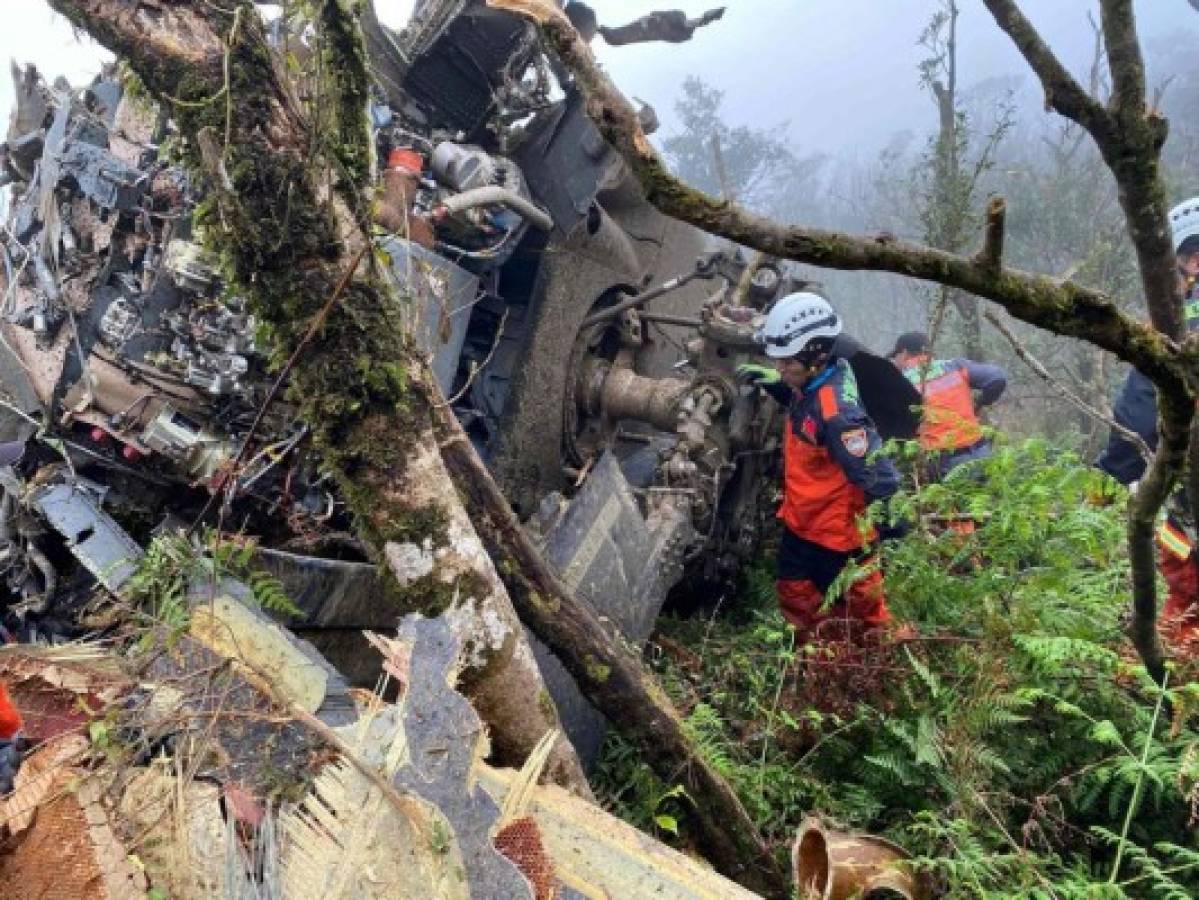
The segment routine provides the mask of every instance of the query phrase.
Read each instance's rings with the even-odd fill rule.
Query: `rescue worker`
[[[929,337],[920,331],[900,335],[890,356],[924,398],[922,419],[918,435],[920,445],[929,455],[931,477],[938,481],[959,465],[991,456],[991,442],[983,433],[978,416],[978,410],[997,401],[1007,388],[1007,375],[1002,368],[961,358],[939,359],[931,358]]]
[[[1199,563],[1195,555],[1196,533],[1186,492],[1180,488],[1169,501],[1167,515],[1158,530],[1158,564],[1167,586],[1167,597],[1161,613],[1166,634],[1179,645],[1199,641]],[[1168,213],[1182,294],[1185,326],[1188,332],[1199,332],[1199,195],[1177,205]],[[1156,392],[1152,381],[1133,368],[1125,379],[1113,408],[1113,417],[1118,424],[1140,436],[1152,451],[1158,444]],[[1125,486],[1132,485],[1143,476],[1147,463],[1137,446],[1114,429],[1097,463],[1101,469]]]
[[[859,403],[857,388],[850,366],[831,352],[842,327],[839,316],[822,296],[802,291],[780,299],[770,311],[759,337],[777,367],[749,364],[738,367],[738,376],[762,388],[788,410],[784,436],[784,497],[778,516],[785,526],[777,557],[777,591],[782,614],[805,639],[829,616],[847,617],[869,628],[884,625],[890,620],[874,547],[881,535],[862,520],[868,504],[889,498],[898,488],[898,475],[891,461],[877,453],[882,444],[872,421]],[[863,572],[847,587],[828,613],[821,611],[829,588],[851,559],[863,567]]]

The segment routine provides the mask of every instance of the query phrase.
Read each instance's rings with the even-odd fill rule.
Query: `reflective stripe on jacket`
[[[1184,531],[1166,520],[1159,525],[1157,536],[1160,545],[1180,559],[1185,560],[1190,558],[1193,548],[1193,544]]]
[[[856,384],[847,363],[837,360],[826,376],[819,376],[815,389],[800,393],[791,392],[784,441],[784,499],[778,514],[792,534],[828,549],[842,551],[856,550],[877,536],[872,526],[864,535],[858,521],[869,502],[892,495],[898,487],[898,475],[890,460],[876,454],[882,445],[872,421],[857,402]],[[781,392],[772,391],[778,399]]]

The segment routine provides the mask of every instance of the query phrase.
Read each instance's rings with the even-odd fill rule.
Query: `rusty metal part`
[[[817,898],[821,900],[849,900],[854,897],[866,900],[922,900],[926,895],[917,879],[903,869],[900,864],[910,857],[903,848],[877,836],[831,830],[817,819],[809,818],[802,823],[792,851],[792,860],[796,890],[799,896]]]
[[[628,419],[646,422],[664,431],[673,431],[678,423],[679,405],[691,384],[687,380],[672,378],[651,378],[639,375],[626,365],[591,359],[584,363],[581,400],[584,410],[591,414],[601,414],[613,422]]]
[[[428,249],[432,249],[435,242],[433,228],[427,220],[413,214],[413,207],[418,188],[418,175],[393,168],[385,171],[382,177],[382,187],[375,213],[376,222],[385,229]]]
[[[761,345],[757,342],[755,335],[763,320],[762,314],[746,306],[734,306],[723,303],[718,303],[709,308],[706,312],[702,334],[708,340],[721,347],[744,353],[751,353],[756,355],[761,352]]]

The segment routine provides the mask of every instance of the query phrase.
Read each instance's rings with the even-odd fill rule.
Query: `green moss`
[[[431,574],[423,576],[405,585],[401,585],[388,573],[388,601],[401,614],[415,612],[431,617],[439,615],[455,603],[472,597],[481,598],[488,593],[489,586],[478,576],[468,574],[447,582]]]
[[[231,191],[211,191],[195,212],[195,225],[206,246],[217,254],[228,290],[243,295],[275,346],[272,358],[277,369],[291,357],[345,276],[347,252],[323,187],[331,158],[336,191],[362,223],[368,207],[359,202],[368,183],[373,145],[366,115],[369,85],[365,54],[352,0],[326,0],[314,8],[324,58],[315,104],[334,111],[332,129],[323,120],[300,123],[273,99],[276,72],[253,4],[238,2],[230,13],[206,12],[223,44],[202,66],[187,66],[113,43],[145,85],[164,100],[186,138],[185,161],[199,179],[203,177],[196,135],[208,128],[223,145],[222,165]],[[314,446],[337,483],[362,537],[378,551],[387,541],[443,546],[446,518],[435,503],[412,511],[399,490],[414,441],[429,430],[428,397],[414,398],[411,343],[400,334],[400,317],[372,270],[375,260],[368,254],[290,373],[287,398],[312,429]],[[395,586],[396,602],[407,608],[445,608],[447,586]],[[287,132],[305,126],[291,138],[298,146],[288,149]]]
[[[559,611],[561,606],[560,598],[553,596],[547,597],[536,591],[529,591],[527,595],[528,602],[540,611],[548,613],[555,613]]]
[[[547,690],[543,689],[538,692],[537,701],[537,705],[544,718],[550,721],[557,721],[557,710],[552,698]]]
[[[593,656],[589,654],[585,656],[584,661],[586,672],[589,679],[598,684],[606,683],[611,673],[610,667],[601,663]]]

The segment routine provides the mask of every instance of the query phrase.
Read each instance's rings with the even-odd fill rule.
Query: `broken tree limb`
[[[1129,536],[1133,573],[1133,640],[1148,670],[1161,680],[1165,661],[1156,633],[1156,595],[1153,546],[1153,520],[1176,481],[1186,452],[1199,366],[1181,350],[1181,302],[1166,217],[1165,191],[1160,170],[1160,150],[1167,129],[1163,118],[1145,110],[1144,97],[1124,100],[1110,111],[1088,96],[1052,53],[1013,0],[983,0],[999,25],[1007,32],[1042,83],[1049,105],[1090,132],[1119,186],[1119,197],[1136,255],[1152,325],[1141,324],[1123,313],[1109,296],[1075,283],[991,264],[984,254],[970,258],[881,235],[873,238],[802,227],[786,227],[694,190],[670,173],[638,127],[635,113],[558,11],[548,0],[487,0],[490,4],[537,20],[546,41],[588,99],[587,113],[639,180],[649,201],[665,214],[725,238],[775,256],[827,268],[885,271],[936,283],[994,301],[1018,319],[1057,334],[1074,337],[1111,352],[1136,367],[1157,386],[1162,439],[1150,469],[1129,507]],[[1110,63],[1116,67],[1141,68],[1129,0],[1103,0],[1106,40],[1121,49]],[[1129,93],[1143,83],[1143,70],[1116,74]]]
[[[648,200],[664,213],[712,233],[771,255],[826,268],[889,272],[956,288],[998,303],[1018,318],[1053,332],[1085,340],[1110,351],[1138,367],[1145,374],[1155,373],[1173,388],[1185,390],[1184,381],[1197,375],[1177,359],[1176,348],[1159,332],[1123,313],[1112,299],[1100,291],[1048,276],[1006,268],[999,275],[973,258],[939,250],[886,235],[862,236],[800,226],[785,226],[699,192],[672,175],[641,132],[633,108],[597,64],[589,48],[579,40],[567,21],[548,0],[487,0],[490,6],[530,16],[540,23],[547,42],[575,77],[576,82],[589,98],[588,112],[606,139],[621,154],[643,186]]]
[[[1006,204],[1002,197],[993,197],[988,201],[984,231],[984,242],[977,258],[980,263],[998,272],[1002,266],[1002,259],[1004,247],[1006,208]],[[988,312],[988,318],[992,318]]]
[[[681,716],[636,652],[609,633],[589,605],[577,597],[550,568],[521,525],[451,411],[440,410],[440,425],[447,435],[442,442],[443,453],[466,504],[504,578],[522,620],[558,655],[584,694],[639,751],[642,757],[668,784],[682,781],[693,804],[698,846],[723,874],[767,896],[787,896],[786,870],[773,859],[732,788],[699,753],[683,731]]]
[[[172,108],[198,171],[206,168],[195,146],[201,132],[221,136],[219,160],[229,183],[213,171],[214,202],[196,225],[222,254],[226,266],[272,334],[283,359],[296,351],[358,253],[369,261],[352,277],[292,370],[287,397],[312,432],[315,445],[354,517],[355,529],[383,572],[385,600],[397,619],[414,609],[436,614],[455,604],[465,651],[463,681],[490,728],[498,760],[518,764],[547,731],[558,728],[556,713],[510,600],[450,482],[432,433],[431,380],[423,357],[402,333],[400,305],[380,275],[364,226],[369,220],[370,135],[364,119],[369,86],[360,32],[344,0],[326,0],[316,8],[323,52],[338,55],[334,83],[316,87],[339,144],[329,147],[330,134],[312,135],[310,122],[267,45],[261,20],[251,4],[162,4],[153,17],[124,0],[50,0],[52,6],[127,62],[153,96],[181,99]],[[585,796],[589,789],[574,750],[565,739],[557,743],[549,768],[551,777]]]

